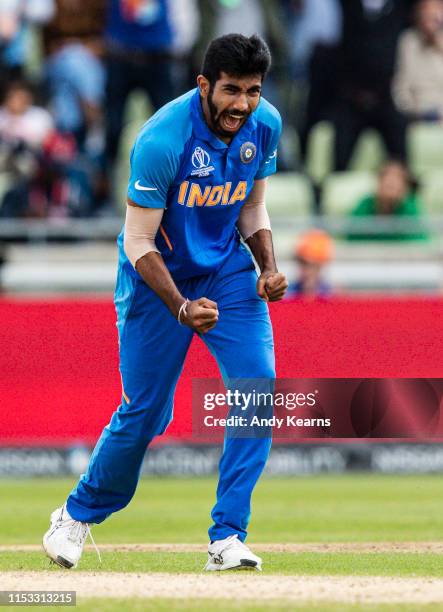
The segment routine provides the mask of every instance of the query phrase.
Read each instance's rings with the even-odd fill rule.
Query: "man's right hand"
[[[188,303],[186,310],[186,316],[182,315],[181,320],[182,323],[195,330],[197,333],[204,334],[215,326],[218,320],[218,308],[216,303],[204,297],[197,299]]]

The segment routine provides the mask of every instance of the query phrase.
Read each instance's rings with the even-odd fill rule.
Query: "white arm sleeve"
[[[265,201],[266,179],[260,179],[255,181],[252,189],[247,200],[241,210],[237,223],[238,228],[242,237],[246,240],[256,232],[261,229],[266,229],[271,230],[271,226],[269,216],[266,207]]]
[[[164,209],[147,208],[131,205],[127,205],[124,235],[124,250],[129,260],[135,268],[136,262],[147,253],[152,251],[159,252],[155,244],[155,238],[160,225]]]

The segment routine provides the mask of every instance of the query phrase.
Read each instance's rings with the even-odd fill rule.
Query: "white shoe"
[[[222,540],[218,540],[208,545],[208,561],[204,569],[208,571],[218,571],[237,568],[254,569],[261,571],[262,559],[251,552],[249,548],[242,542],[238,539],[238,535],[236,534]]]
[[[74,520],[70,515],[65,506],[57,509],[51,514],[50,521],[50,527],[43,537],[43,547],[48,557],[60,566],[68,569],[76,567],[81,556],[86,539],[89,534],[99,557],[101,562],[100,554],[91,535],[89,524]]]

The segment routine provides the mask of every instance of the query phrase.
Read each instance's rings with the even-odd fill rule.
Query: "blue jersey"
[[[128,192],[128,197],[139,206],[165,209],[156,244],[173,278],[179,280],[211,273],[219,269],[235,250],[242,248],[236,226],[240,211],[256,179],[262,179],[275,172],[278,140],[281,132],[281,120],[278,111],[263,98],[257,108],[228,145],[223,142],[209,129],[204,118],[198,89],[193,90],[164,106],[144,125],[137,138],[131,153],[131,169]],[[119,237],[121,265],[131,266],[132,273],[137,275],[123,252],[123,231]]]

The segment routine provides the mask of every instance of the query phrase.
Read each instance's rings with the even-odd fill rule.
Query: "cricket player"
[[[47,555],[59,565],[68,568],[77,566],[91,524],[100,523],[110,515],[126,506],[134,496],[145,451],[150,442],[165,431],[172,418],[174,390],[194,333],[199,334],[218,363],[223,379],[275,379],[274,340],[266,301],[281,300],[288,285],[285,277],[276,269],[270,223],[265,204],[266,178],[275,172],[281,121],[278,111],[261,96],[261,87],[271,61],[268,47],[260,37],[232,34],[215,39],[208,47],[195,89],[163,106],[142,128],[131,151],[126,221],[119,239],[119,267],[115,294],[123,400],[96,444],[87,469],[63,506],[52,513],[50,528],[42,540]],[[222,570],[240,567],[261,569],[261,560],[245,545],[252,492],[269,456],[271,436],[243,438],[226,436],[219,468],[219,482],[209,535],[207,570]],[[254,259],[260,271],[257,277]]]

